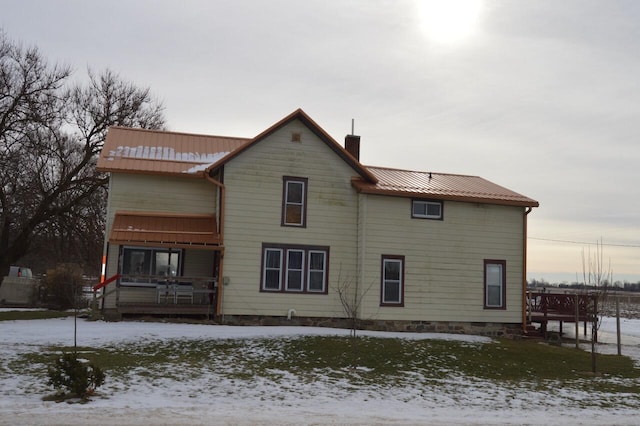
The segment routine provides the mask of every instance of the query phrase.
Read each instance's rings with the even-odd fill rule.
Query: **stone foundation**
[[[464,334],[497,337],[519,338],[522,334],[522,327],[520,323],[463,322],[412,321],[390,320],[359,320],[357,328],[361,330],[400,332],[422,332]],[[223,323],[229,325],[239,325],[246,326],[251,325],[274,326],[307,326],[341,328],[351,328],[350,320],[343,318],[327,318],[295,317],[289,320],[285,317],[259,316],[225,316]]]

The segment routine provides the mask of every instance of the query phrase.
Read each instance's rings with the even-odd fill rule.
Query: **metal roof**
[[[132,212],[118,211],[116,213],[109,240],[111,243],[160,246],[180,248],[191,247],[217,249],[220,242],[215,215],[195,215],[164,213]]]
[[[374,184],[360,179],[354,179],[352,183],[356,189],[363,193],[402,196],[421,198],[429,198],[446,199],[470,202],[480,202],[505,205],[514,205],[532,207],[538,207],[538,202],[534,200],[477,176],[473,176],[404,170],[376,167],[366,167],[370,172],[377,177],[378,182]]]
[[[298,109],[254,138],[225,137],[117,127],[110,128],[97,164],[97,170],[105,172],[149,173],[200,177],[210,170],[220,167],[292,120],[299,119],[306,125],[341,158],[349,164],[358,176],[352,179],[352,184],[359,192],[366,193],[422,198],[448,199],[461,201],[532,207],[539,206],[537,201],[476,176],[414,171],[364,166],[323,130],[302,110]]]
[[[249,142],[251,139],[193,134],[119,127],[111,127],[109,131],[97,163],[97,170],[107,172],[158,173],[162,174],[201,175],[207,167]]]

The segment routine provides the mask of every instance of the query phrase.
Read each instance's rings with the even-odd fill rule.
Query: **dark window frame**
[[[404,307],[405,283],[405,256],[397,255],[381,255],[381,275],[380,298],[380,306],[391,307]],[[400,297],[398,302],[393,302],[385,301],[385,286],[387,281],[385,273],[385,261],[399,261],[401,265],[399,281],[399,289]]]
[[[415,219],[436,220],[444,220],[444,203],[442,200],[428,199],[411,199],[411,217]],[[440,215],[437,217],[430,217],[427,215],[416,215],[414,211],[414,206],[416,202],[431,204],[438,204],[440,207]]]
[[[330,250],[329,246],[296,245],[272,243],[263,243],[261,253],[260,292],[269,293],[308,294],[328,294],[329,266],[329,262]],[[271,289],[265,288],[266,271],[265,268],[266,254],[268,250],[279,250],[281,254],[279,289]],[[303,251],[302,290],[287,288],[287,282],[289,271],[288,264],[288,251]],[[322,291],[310,290],[310,271],[311,253],[323,253],[324,257],[324,267],[323,286]]]
[[[506,302],[506,295],[507,291],[506,280],[506,260],[498,259],[484,259],[483,278],[483,303],[484,309],[495,310],[506,310],[507,307]],[[501,265],[501,300],[499,305],[488,305],[488,287],[489,285],[487,281],[487,269],[489,265]]]
[[[303,177],[283,176],[282,208],[281,219],[281,226],[304,228],[307,226],[307,222],[308,178]],[[288,187],[289,183],[296,183],[304,185],[303,186],[301,208],[301,219],[300,223],[293,223],[287,222],[287,207],[298,205],[288,200]]]

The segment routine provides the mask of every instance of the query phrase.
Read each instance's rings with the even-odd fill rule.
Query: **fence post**
[[[616,317],[617,339],[617,354],[621,356],[621,338],[620,317],[619,296],[616,296]]]
[[[579,349],[579,297],[577,293],[576,292],[574,296],[575,304],[575,345],[576,349]]]

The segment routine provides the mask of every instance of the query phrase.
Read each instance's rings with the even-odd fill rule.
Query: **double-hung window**
[[[484,309],[506,309],[506,261],[502,260],[484,260]]]
[[[383,255],[382,258],[381,285],[381,306],[404,306],[404,256],[395,256]]]
[[[442,220],[443,216],[443,205],[442,201],[416,200],[412,200],[412,217],[414,218],[429,219]]]
[[[263,244],[261,292],[289,292],[326,294],[328,278],[328,261],[329,247],[283,245],[279,244]]]
[[[306,227],[307,193],[308,179],[304,178],[284,176],[283,179],[283,192],[282,215],[282,226],[287,226]]]

